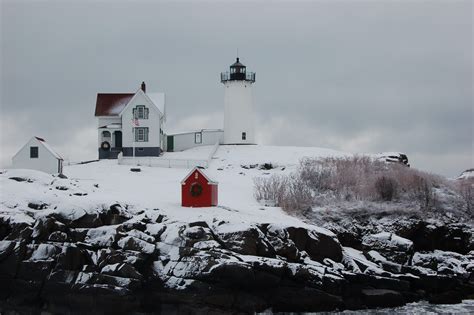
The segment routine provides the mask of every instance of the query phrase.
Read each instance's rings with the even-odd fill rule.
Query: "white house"
[[[12,168],[27,169],[33,169],[52,174],[62,174],[63,170],[63,158],[50,147],[43,138],[37,137],[33,137],[12,157]]]
[[[159,156],[163,150],[164,144],[164,137],[163,128],[166,120],[165,109],[165,97],[164,93],[146,93],[146,84],[142,82],[141,87],[134,93],[98,93],[95,111],[95,116],[98,120],[98,127],[99,159],[115,159],[121,151],[124,156],[133,156],[133,151],[135,148],[135,156]]]

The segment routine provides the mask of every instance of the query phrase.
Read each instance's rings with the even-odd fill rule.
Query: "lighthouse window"
[[[242,140],[246,140],[246,132],[242,132]]]

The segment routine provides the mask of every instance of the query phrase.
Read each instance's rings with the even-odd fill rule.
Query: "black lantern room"
[[[246,66],[241,63],[238,57],[237,56],[236,61],[236,62],[231,65],[230,68],[230,72],[222,72],[221,75],[221,82],[224,83],[228,81],[247,81],[252,83],[255,82],[255,73],[253,72],[247,72],[246,70]]]

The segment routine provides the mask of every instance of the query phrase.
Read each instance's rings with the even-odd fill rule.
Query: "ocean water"
[[[367,315],[390,314],[422,315],[447,314],[474,314],[474,300],[465,300],[461,303],[457,304],[430,304],[426,301],[410,303],[400,307],[392,308],[388,308],[370,309],[353,311],[345,310],[347,311],[320,312],[298,313],[284,313],[286,315],[339,315],[337,314],[346,315],[354,315],[369,314]],[[263,314],[273,314],[271,311],[262,313]],[[282,315],[283,313],[277,313]]]
[[[375,315],[380,314],[425,314],[429,315],[434,314],[474,314],[474,300],[465,300],[459,304],[431,304],[426,301],[422,301],[418,302],[410,303],[400,307],[392,308],[386,308],[366,310],[335,312],[304,313],[306,314],[329,315],[345,314],[344,315],[358,314],[356,315],[365,314]]]

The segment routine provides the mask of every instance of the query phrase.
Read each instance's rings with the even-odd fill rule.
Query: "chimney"
[[[144,81],[141,83],[141,88],[144,93],[146,93],[146,85]]]

